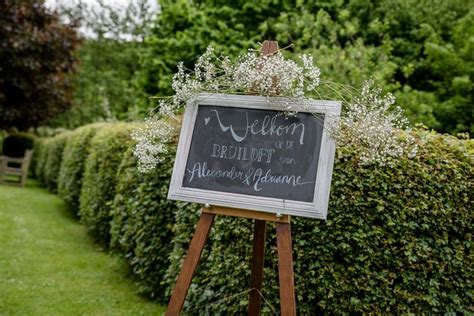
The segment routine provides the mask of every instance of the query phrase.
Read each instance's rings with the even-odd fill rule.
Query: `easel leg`
[[[255,220],[254,229],[253,247],[251,275],[250,286],[251,289],[255,289],[250,292],[249,303],[249,308],[248,315],[252,316],[256,315],[260,315],[261,307],[261,297],[259,292],[261,292],[263,279],[263,273],[265,250],[266,228],[266,221],[262,220]]]
[[[189,249],[179,276],[172,293],[172,295],[165,315],[170,316],[179,315],[181,311],[193,276],[202,253],[202,251],[207,240],[215,215],[203,212],[199,220],[193,237],[190,244]]]
[[[289,223],[278,223],[277,221],[276,225],[277,247],[278,251],[280,294],[280,300],[281,316],[296,315],[296,309],[294,285],[293,270],[292,249],[291,232]]]

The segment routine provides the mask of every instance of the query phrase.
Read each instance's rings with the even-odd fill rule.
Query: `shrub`
[[[44,185],[46,185],[44,175],[45,167],[48,156],[49,149],[49,144],[53,138],[39,138],[35,143],[32,168],[35,177]]]
[[[137,168],[137,162],[130,148],[125,155],[118,173],[119,182],[118,183],[112,212],[113,216],[111,223],[111,244],[114,250],[124,254],[132,271],[135,276],[141,293],[158,300],[163,300],[164,284],[164,277],[169,265],[168,256],[172,249],[171,242],[173,235],[174,214],[178,207],[176,202],[166,199],[175,155],[174,148],[168,153],[164,162],[157,166],[155,170],[148,174],[141,174]]]
[[[68,209],[71,214],[76,217],[78,216],[79,208],[79,201],[81,190],[85,163],[90,147],[90,142],[97,130],[101,128],[105,124],[91,124],[79,128],[72,132],[66,143],[60,168],[58,180],[58,193],[63,198]]]
[[[29,149],[33,149],[35,140],[35,136],[31,134],[27,133],[16,133],[8,135],[4,140],[2,147],[2,154],[11,157],[20,158],[24,157],[25,152]]]
[[[110,240],[110,233],[111,207],[114,199],[117,180],[116,174],[125,151],[129,148],[131,143],[130,132],[134,125],[130,124],[119,123],[104,126],[97,131],[90,144],[90,152],[85,163],[85,168],[80,198],[80,216],[82,221],[86,226],[90,234],[99,242],[107,248]]]
[[[468,312],[472,309],[474,272],[470,257],[472,230],[472,186],[469,181],[473,176],[472,160],[469,156],[473,149],[473,142],[420,131],[416,135],[421,148],[416,159],[392,161],[386,168],[359,168],[348,150],[339,150],[333,177],[328,219],[324,221],[294,217],[292,224],[294,268],[298,312],[302,314],[375,313],[375,314]],[[203,313],[217,310],[224,314],[237,314],[246,312],[252,227],[251,221],[227,218],[217,218],[212,230],[207,250],[191,286],[186,308],[200,307],[192,313]],[[196,215],[185,210],[176,210],[176,235],[173,241],[174,248],[170,256],[171,262],[166,283],[173,285],[193,230],[191,223],[196,223]],[[266,300],[278,310],[278,280],[276,276],[277,257],[275,252],[274,229],[269,229],[263,293]],[[216,305],[210,303],[238,293],[242,294]]]
[[[0,148],[3,148],[3,144],[5,137],[6,139],[7,134],[5,130],[0,129]]]
[[[349,149],[338,149],[334,171],[327,221],[294,217],[292,223],[293,253],[298,314],[372,313],[376,314],[437,313],[453,312],[468,313],[472,310],[474,270],[470,258],[472,242],[472,186],[473,170],[471,154],[474,149],[474,142],[418,130],[415,135],[420,148],[416,158],[390,161],[387,167],[359,167]],[[198,218],[198,205],[166,200],[175,149],[172,145],[169,154],[153,173],[145,176],[137,172],[135,159],[131,153],[130,124],[111,124],[100,128],[91,141],[81,190],[80,207],[84,223],[96,239],[107,245],[110,237],[113,250],[124,254],[137,280],[141,292],[162,301],[168,298],[180,269]],[[252,221],[218,216],[214,224],[184,308],[191,313],[241,314],[246,312],[250,269]],[[279,302],[276,245],[273,225],[268,224],[263,294],[266,300],[263,306],[263,313],[278,312]],[[55,139],[43,139],[38,142],[38,162],[35,167],[41,174],[45,159],[50,164]]]
[[[47,144],[47,158],[44,167],[43,176],[46,186],[50,192],[57,192],[58,179],[60,166],[62,161],[63,151],[67,140],[70,135],[70,132],[63,132],[53,137]]]

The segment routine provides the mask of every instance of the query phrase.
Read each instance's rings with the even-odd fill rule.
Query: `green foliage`
[[[163,301],[164,283],[164,277],[169,265],[169,254],[172,248],[171,243],[173,236],[174,214],[178,207],[176,202],[167,199],[167,195],[175,152],[168,153],[165,161],[152,172],[144,175],[137,170],[137,163],[131,148],[125,153],[117,175],[118,181],[115,198],[112,210],[111,233],[111,246],[116,252],[123,253],[137,281],[140,293],[144,294],[152,298]]]
[[[67,140],[64,150],[58,178],[58,195],[63,198],[68,209],[71,214],[76,217],[78,216],[80,195],[82,186],[83,175],[85,167],[85,163],[88,153],[89,155],[90,141],[95,134],[104,124],[97,124],[87,125],[77,129],[72,132]]]
[[[289,54],[312,53],[316,64],[320,67],[325,80],[359,86],[363,80],[373,77],[387,89],[393,91],[399,99],[399,104],[406,109],[409,117],[414,123],[419,122],[443,132],[473,132],[473,87],[472,78],[474,71],[473,47],[474,25],[474,7],[471,0],[440,1],[424,0],[392,1],[386,0],[376,2],[361,0],[322,2],[314,0],[277,2],[270,0],[256,2],[247,0],[229,2],[213,0],[191,1],[187,0],[171,1],[161,1],[162,11],[158,16],[153,35],[147,39],[148,50],[144,53],[140,85],[148,94],[171,95],[171,78],[179,61],[184,61],[186,67],[191,68],[198,56],[204,52],[207,45],[213,45],[218,52],[237,57],[248,48],[258,48],[255,44],[266,39],[277,39],[282,47],[293,43]]]
[[[472,141],[460,141],[452,137],[421,132],[416,135],[421,146],[418,159],[393,161],[387,168],[360,168],[353,160],[351,153],[343,149],[339,151],[333,177],[328,221],[299,218],[293,218],[292,225],[294,267],[298,312],[302,314],[335,313],[371,313],[375,314],[469,312],[473,298],[472,277],[474,273],[470,258],[472,243],[472,185],[469,181],[473,176],[471,156],[474,148]],[[232,314],[245,313],[248,296],[244,294],[216,305],[210,303],[246,291],[248,284],[252,229],[250,221],[218,217],[210,236],[209,247],[203,257],[203,264],[193,281],[186,305],[188,309],[200,307],[192,313],[218,312]],[[175,230],[177,234],[173,241],[175,247],[172,253],[168,283],[172,286],[178,271],[180,259],[185,252],[192,232],[191,223],[196,221],[195,214],[177,210]],[[263,296],[278,310],[278,285],[274,233],[274,229],[269,226]]]
[[[110,232],[111,209],[115,194],[115,188],[118,181],[116,175],[124,153],[131,145],[130,131],[136,125],[122,123],[118,123],[104,126],[100,128],[90,142],[89,154],[85,163],[85,168],[80,198],[80,217],[90,233],[96,240],[105,246],[108,246],[110,238]]]
[[[3,148],[3,144],[4,140],[7,135],[6,131],[1,129],[0,130],[0,148]]]
[[[243,314],[247,313],[248,303],[247,299],[250,274],[250,263],[252,251],[252,235],[253,229],[250,221],[242,219],[220,216],[216,216],[211,232],[203,253],[183,309],[191,314],[220,314]],[[180,209],[175,211],[176,216],[173,243],[173,250],[170,255],[170,264],[167,274],[166,282],[168,286],[166,295],[170,295],[182,266],[183,259],[187,252],[189,244],[199,217],[197,212],[198,204],[192,210]],[[267,251],[265,267],[265,280],[272,279],[276,274],[275,266],[276,254],[267,242]],[[270,310],[264,306],[262,314],[269,314]],[[274,227],[269,225],[267,229],[271,231]],[[268,293],[264,293],[266,300]]]
[[[146,102],[146,98],[135,86],[134,76],[139,67],[139,55],[143,44],[138,42],[122,42],[104,38],[100,39],[90,39],[86,41],[79,51],[79,57],[81,65],[74,79],[76,89],[74,95],[74,107],[51,122],[52,126],[62,126],[71,128],[102,120],[136,120],[142,118],[144,109],[139,108]]]
[[[212,1],[196,3],[187,0],[167,1],[160,2],[162,10],[158,17],[153,35],[147,39],[148,49],[144,54],[142,66],[142,75],[139,83],[146,93],[153,95],[158,94],[162,96],[174,94],[171,88],[171,78],[176,71],[178,62],[183,61],[187,67],[191,69],[198,56],[203,53],[208,45],[212,44],[218,51],[227,55],[236,56],[244,52],[248,48],[255,46],[264,36],[258,28],[267,18],[266,14],[270,14],[267,10],[277,15],[278,7],[273,5],[268,7],[268,1],[264,1],[248,3],[242,7],[242,3],[210,3]]]
[[[35,136],[33,134],[25,133],[15,133],[13,134],[8,134],[3,141],[2,150],[2,154],[10,157],[23,158],[25,153],[27,149],[33,149],[35,140]]]
[[[30,127],[36,127],[55,115],[62,112],[71,106],[72,83],[69,76],[74,72],[76,59],[75,51],[79,41],[74,27],[62,24],[58,15],[46,9],[43,1],[22,1],[6,0],[0,2],[0,37],[2,41],[0,45],[0,127],[16,127],[21,130],[25,130]]]
[[[34,148],[33,159],[31,168],[36,179],[38,179],[45,186],[44,175],[44,169],[46,164],[48,153],[48,144],[52,138],[38,138],[35,142]]]
[[[352,152],[344,148],[338,148],[332,183],[328,220],[324,221],[304,218],[292,218],[293,254],[298,314],[374,313],[379,314],[469,313],[472,308],[474,271],[471,258],[473,217],[472,213],[473,141],[418,130],[414,135],[419,146],[417,158],[393,160],[385,167],[362,167],[357,164]],[[198,217],[198,205],[168,201],[166,197],[176,148],[172,144],[165,160],[151,174],[143,175],[138,172],[131,148],[133,144],[129,137],[131,124],[108,124],[100,128],[90,142],[90,153],[87,157],[80,200],[80,214],[90,233],[104,245],[125,256],[142,293],[157,300],[166,301],[176,280]],[[250,268],[252,221],[217,216],[185,304],[185,310],[192,314],[210,313],[245,314],[248,302],[247,290]],[[263,295],[270,305],[264,304],[264,313],[273,313],[272,306],[278,311],[279,303],[276,245],[273,225],[268,224]],[[50,160],[57,137],[39,141],[37,170],[41,170],[41,160]],[[47,175],[50,162],[43,171]]]
[[[44,165],[43,176],[44,182],[49,191],[56,193],[58,186],[58,180],[61,163],[63,155],[63,151],[66,143],[70,135],[70,132],[64,132],[59,134],[54,137],[48,142],[45,150],[47,151],[46,158]]]
[[[148,0],[137,0],[127,1],[127,6],[111,5],[101,0],[93,5],[80,0],[60,3],[59,11],[69,19],[76,21],[82,26],[88,30],[88,38],[79,50],[78,58],[80,62],[80,67],[74,79],[75,88],[74,99],[74,106],[71,110],[60,116],[51,123],[56,126],[65,126],[69,128],[74,128],[81,125],[106,119],[134,120],[141,119],[147,111],[147,98],[136,86],[135,80],[136,74],[140,67],[139,59],[144,47],[143,39],[148,35],[156,12]]]
[[[173,231],[172,250],[169,255],[170,264],[166,273],[164,281],[167,286],[165,294],[164,292],[165,297],[169,298],[175,284],[185,256],[188,250],[189,243],[192,237],[199,219],[199,212],[200,205],[185,203],[181,203],[180,207],[174,210],[174,222]],[[193,278],[195,281],[201,278],[200,270],[208,270],[210,267],[208,259],[208,251],[211,241],[209,239],[205,246],[197,269],[198,273]],[[211,237],[213,233],[213,230],[211,230]]]

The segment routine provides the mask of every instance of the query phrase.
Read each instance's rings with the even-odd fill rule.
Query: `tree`
[[[94,6],[80,0],[73,1],[58,1],[58,10],[64,19],[78,24],[84,32],[85,40],[78,52],[79,64],[78,70],[74,77],[75,90],[73,97],[74,106],[67,112],[50,121],[50,125],[72,128],[96,121],[113,119],[126,120],[141,119],[147,110],[147,98],[136,86],[135,82],[136,74],[140,68],[139,58],[144,46],[143,39],[150,33],[150,29],[156,13],[147,0],[130,0],[126,6],[108,5],[105,1],[99,0]]]
[[[409,0],[401,1],[385,0],[377,1],[361,0],[327,1],[314,0],[262,1],[238,0],[234,1],[214,0],[162,0],[162,10],[157,19],[153,34],[147,41],[149,48],[144,60],[140,83],[148,94],[166,95],[171,93],[171,79],[178,61],[184,61],[186,66],[191,67],[207,45],[212,44],[218,51],[235,56],[241,54],[248,48],[258,48],[257,43],[267,39],[277,39],[282,47],[291,44],[290,54],[312,53],[316,64],[321,68],[322,78],[355,86],[359,86],[367,77],[374,77],[385,89],[395,93],[411,121],[423,123],[442,132],[474,132],[472,105],[474,101],[472,76],[474,72],[473,46],[474,28],[474,7],[471,0]]]
[[[68,109],[71,105],[72,86],[71,75],[76,69],[76,59],[75,52],[80,40],[74,26],[63,24],[56,13],[48,11],[45,7],[43,1],[26,1],[4,0],[0,2],[0,129],[15,127],[22,130],[43,124],[50,118]]]
[[[164,0],[160,2],[162,10],[157,17],[152,36],[147,38],[148,49],[144,55],[140,83],[143,90],[150,95],[172,95],[171,84],[171,79],[177,68],[177,63],[183,61],[188,68],[192,66],[199,55],[203,53],[208,45],[213,45],[217,51],[235,57],[249,48],[256,48],[257,43],[265,39],[275,39],[275,34],[270,30],[261,28],[267,19],[278,15],[283,6],[275,5],[272,0],[256,1],[212,1]]]

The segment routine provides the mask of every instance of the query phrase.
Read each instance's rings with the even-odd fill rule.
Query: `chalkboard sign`
[[[252,96],[218,95],[203,94],[188,103],[181,133],[169,194],[170,199],[189,201],[293,215],[321,218],[326,217],[335,146],[324,128],[324,123],[328,118],[339,115],[340,103],[332,101],[313,101],[307,108],[311,111],[303,111],[291,116],[285,115],[282,111],[287,100],[279,98],[269,100],[263,97]]]

